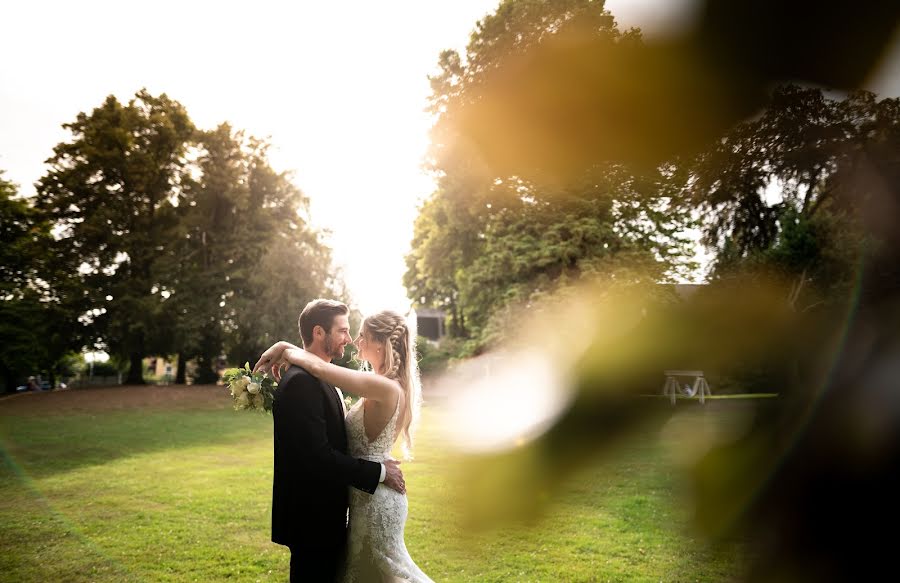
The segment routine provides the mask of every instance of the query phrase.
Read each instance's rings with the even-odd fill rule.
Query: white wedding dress
[[[418,568],[409,555],[404,540],[404,528],[408,512],[407,497],[380,483],[373,495],[350,487],[349,536],[344,579],[345,583],[393,582],[400,581],[433,583],[431,579]],[[364,399],[360,399],[348,412],[346,418],[349,455],[381,463],[391,458],[391,452],[395,438],[400,403],[378,438],[370,442],[366,434],[364,424]]]

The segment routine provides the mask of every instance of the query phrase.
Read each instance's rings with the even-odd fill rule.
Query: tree
[[[176,382],[185,382],[185,362],[193,358],[198,358],[198,374],[195,382],[208,383],[217,379],[212,367],[221,353],[224,341],[221,322],[224,301],[232,287],[231,278],[249,262],[239,260],[249,254],[250,262],[264,237],[250,237],[247,231],[246,213],[250,212],[248,201],[247,161],[240,133],[235,135],[226,123],[215,130],[199,134],[195,178],[186,182],[179,205],[180,217],[177,228],[177,235],[164,264],[168,286],[160,290],[165,305],[164,314],[172,326],[179,365]]]
[[[778,83],[800,81],[847,91],[862,84],[879,62],[896,26],[897,8],[885,3],[851,14],[837,4],[826,9],[811,0],[747,2],[704,2],[693,11],[691,26],[678,35],[660,35],[645,42],[635,42],[638,33],[610,34],[615,24],[601,1],[575,1],[507,0],[477,25],[465,59],[450,50],[442,55],[441,72],[435,79],[434,109],[442,114],[437,142],[440,155],[449,156],[458,148],[478,153],[479,163],[502,175],[515,175],[538,181],[565,180],[601,159],[652,168],[675,158],[694,155],[739,122],[755,114],[765,105],[770,88]]]
[[[32,265],[35,239],[42,240],[49,234],[46,225],[41,225],[37,215],[24,200],[16,198],[17,191],[14,184],[2,178],[0,173],[0,373],[5,391],[14,390],[18,378],[26,371],[37,369],[37,359],[33,347],[39,345],[34,327],[29,324],[37,305],[32,293],[25,297],[27,283],[33,278]]]
[[[791,85],[777,88],[763,114],[734,128],[699,156],[691,169],[690,200],[705,212],[704,244],[716,251],[714,277],[721,278],[752,269],[772,281],[780,281],[789,305],[800,311],[848,296],[864,254],[879,243],[864,232],[860,214],[870,194],[858,188],[856,173],[876,155],[882,164],[895,164],[899,157],[883,146],[900,123],[900,101],[891,98],[878,101],[870,92],[856,91],[843,100],[826,99],[820,89],[806,89]]]
[[[422,204],[415,222],[411,250],[406,259],[407,270],[402,278],[409,295],[417,305],[437,307],[446,310],[449,315],[449,331],[452,336],[466,338],[469,333],[461,305],[459,285],[457,278],[461,269],[472,262],[477,254],[479,243],[479,233],[484,223],[483,211],[488,203],[482,202],[480,208],[470,203],[463,181],[456,176],[448,176],[441,179],[441,188]]]
[[[233,130],[224,123],[214,130],[200,133],[193,180],[186,182],[180,207],[177,241],[165,262],[170,284],[164,290],[167,319],[173,323],[180,362],[196,357],[198,365],[197,383],[212,382],[217,378],[212,366],[224,351],[233,362],[251,360],[276,339],[297,337],[296,316],[309,300],[325,295],[335,297],[336,279],[332,269],[330,251],[321,240],[321,234],[309,225],[308,200],[286,174],[273,171],[267,159],[268,144]]]
[[[506,1],[475,27],[463,59],[456,51],[445,51],[439,58],[440,73],[431,78],[430,110],[436,117],[428,163],[438,180],[438,189],[420,210],[404,282],[416,304],[444,308],[450,315],[450,334],[483,342],[482,334],[491,318],[510,302],[527,303],[532,294],[545,293],[587,275],[612,278],[613,266],[624,264],[624,258],[644,268],[644,279],[664,279],[688,271],[690,254],[683,231],[690,222],[690,211],[675,203],[685,174],[672,164],[649,168],[630,167],[614,159],[596,159],[590,166],[564,178],[533,172],[525,176],[505,173],[507,165],[487,164],[464,134],[469,110],[482,102],[492,83],[518,71],[518,54],[529,51],[574,28],[589,29],[594,39],[616,51],[628,51],[640,43],[639,31],[619,32],[612,16],[597,2]]]
[[[233,361],[252,360],[277,339],[289,338],[299,341],[297,318],[307,302],[319,297],[346,299],[340,289],[339,276],[332,263],[330,250],[323,240],[323,234],[310,225],[308,199],[290,182],[285,174],[276,173],[266,164],[254,164],[252,176],[255,195],[266,199],[271,210],[264,224],[259,216],[259,222],[248,231],[263,238],[265,244],[256,260],[246,265],[243,274],[234,281],[234,288],[227,299],[224,320],[227,353]]]
[[[179,354],[178,380],[184,381],[185,361],[196,357],[199,371],[195,382],[212,382],[217,378],[213,368],[223,350],[246,357],[261,350],[266,334],[282,334],[286,304],[291,309],[335,288],[328,250],[308,221],[308,201],[286,176],[272,170],[266,157],[267,144],[234,131],[226,123],[209,132],[196,131],[183,107],[163,94],[157,98],[142,90],[125,106],[110,95],[102,106],[64,126],[72,132],[71,141],[57,145],[49,173],[39,182],[37,205],[60,234],[54,244],[72,272],[82,273],[82,319],[87,323],[94,341],[131,363],[127,383],[142,383],[142,361],[144,354]]]
[[[183,107],[163,94],[157,97],[142,89],[124,106],[112,95],[89,114],[79,113],[74,122],[64,125],[72,134],[71,140],[57,145],[48,163],[51,169],[38,183],[37,207],[53,222],[59,233],[58,247],[68,249],[72,262],[85,272],[87,314],[97,336],[109,350],[130,360],[127,383],[143,383],[142,360],[145,354],[166,351],[169,338],[163,319],[160,298],[157,294],[160,282],[158,260],[170,243],[177,220],[174,202],[178,200],[186,169],[185,154],[195,129]]]
[[[37,260],[35,254],[50,238],[48,225],[36,210],[29,205],[27,199],[17,198],[17,190],[14,184],[4,179],[0,171],[0,294],[5,297],[14,290],[22,288],[35,277]]]
[[[506,142],[523,137],[512,128],[500,125],[510,117],[503,113],[504,104],[492,102],[498,95],[498,86],[506,86],[523,72],[521,57],[575,31],[586,31],[591,40],[617,51],[628,50],[640,40],[639,30],[620,32],[612,15],[604,9],[603,2],[584,0],[549,1],[545,0],[503,0],[494,13],[477,22],[463,57],[453,50],[442,51],[438,60],[439,73],[430,78],[432,92],[429,102],[429,111],[437,118],[431,133],[430,166],[440,174],[449,168],[464,169],[467,174],[486,174],[488,178],[495,176],[522,176],[532,181],[548,182],[549,176],[523,172],[523,168],[507,164],[502,152],[508,145],[511,153],[521,154],[521,149]],[[493,134],[497,144],[503,144],[487,156],[481,147],[484,136]],[[540,95],[555,94],[559,89],[552,79],[542,79]],[[518,107],[526,93],[517,98],[504,94],[502,101],[509,99],[508,106]],[[553,153],[542,149],[542,157],[551,158]],[[552,119],[542,120],[553,124]]]
[[[810,364],[793,390],[768,404],[760,404],[739,432],[708,442],[689,471],[697,526],[714,540],[733,536],[750,543],[748,581],[797,580],[872,578],[890,567],[891,539],[857,535],[894,505],[900,461],[894,368],[899,356],[900,233],[895,224],[900,206],[900,138],[893,100],[885,100],[877,114],[859,119],[861,144],[850,138],[843,170],[824,179],[849,195],[828,194],[815,211],[816,190],[798,186],[796,201],[771,214],[755,180],[735,187],[743,199],[730,218],[749,227],[737,238],[727,225],[721,245],[730,245],[728,261],[743,269],[758,259],[783,265],[794,273],[820,250],[841,249],[825,235],[840,233],[829,221],[853,216],[871,245],[853,295],[840,319],[789,309],[784,299],[791,284],[774,291],[761,277],[724,277],[690,309],[659,310],[645,326],[631,327],[628,296],[605,302],[591,321],[597,331],[574,366],[568,367],[574,393],[572,404],[530,443],[465,458],[459,479],[480,494],[471,497],[470,516],[495,528],[497,518],[531,516],[575,467],[648,419],[656,409],[635,397],[655,389],[647,375],[690,360],[724,365],[773,352],[783,361],[799,339]],[[590,26],[541,42],[455,112],[451,102],[443,105],[454,116],[443,130],[444,160],[459,152],[475,152],[478,166],[496,174],[534,181],[564,183],[602,161],[658,166],[672,163],[681,175],[691,171],[691,158],[765,106],[770,88],[788,80],[844,90],[857,88],[886,54],[900,8],[891,2],[856,11],[806,0],[788,2],[735,0],[698,2],[691,28],[678,37],[648,41],[646,48],[619,52],[597,40]],[[820,120],[814,117],[783,135],[769,134],[779,144],[801,140],[813,155],[831,139],[803,137]],[[822,282],[842,279],[813,271],[831,260],[828,252],[816,259],[806,276]],[[754,177],[744,172],[756,157],[747,156],[733,167],[719,166],[734,176]],[[799,310],[814,306],[814,297],[797,297]],[[448,63],[462,72],[466,63],[448,58]],[[808,166],[797,182],[816,176]],[[857,208],[845,215],[841,198]],[[520,483],[538,484],[536,488],[515,488]],[[757,251],[743,253],[745,243]]]
[[[53,384],[61,361],[67,352],[80,349],[84,338],[78,319],[79,312],[78,274],[67,270],[63,259],[56,252],[49,221],[24,198],[17,198],[15,186],[0,176],[0,375],[6,390],[11,390],[29,374],[45,373]]]

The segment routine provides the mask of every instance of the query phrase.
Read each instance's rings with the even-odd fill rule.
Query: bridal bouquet
[[[275,381],[265,373],[253,373],[249,363],[245,363],[244,367],[228,369],[223,373],[223,379],[233,398],[235,410],[247,409],[260,410],[268,412],[272,411],[274,396],[274,392],[276,385]]]

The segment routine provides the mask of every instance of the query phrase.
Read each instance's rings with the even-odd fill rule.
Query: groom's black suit
[[[378,485],[381,469],[378,463],[353,458],[347,455],[347,440],[342,404],[335,388],[319,380],[300,367],[292,366],[284,373],[274,395],[274,474],[272,516],[272,541],[291,548],[291,581],[333,581],[347,542],[348,485],[373,494]]]

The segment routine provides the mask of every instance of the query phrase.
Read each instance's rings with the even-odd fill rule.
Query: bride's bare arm
[[[400,394],[400,387],[397,382],[380,375],[352,370],[326,362],[312,354],[297,348],[287,348],[282,355],[282,359],[305,369],[314,376],[351,393],[373,400],[395,406]]]

